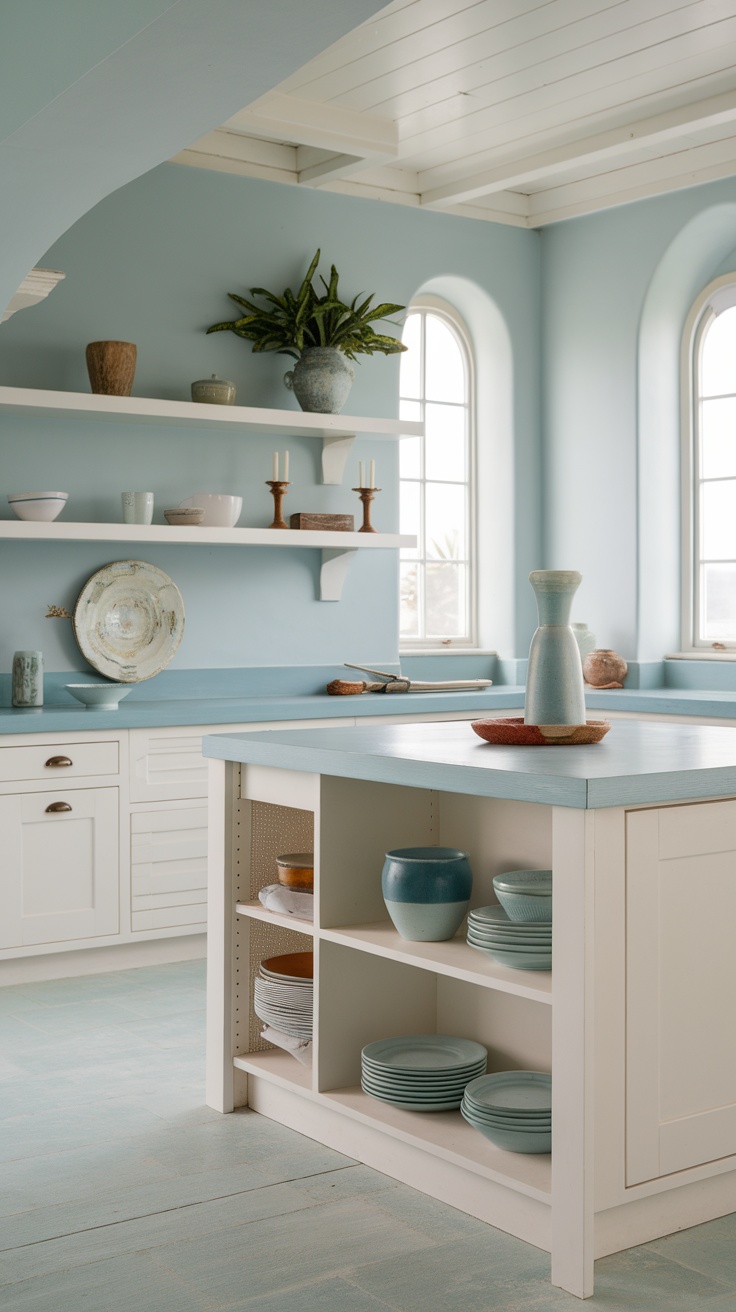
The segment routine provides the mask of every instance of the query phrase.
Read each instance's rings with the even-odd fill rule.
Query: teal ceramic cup
[[[409,941],[442,941],[452,938],[461,924],[468,908],[472,889],[472,874],[468,854],[458,849],[438,847],[411,847],[387,852],[382,873],[382,892],[389,915],[400,936]]]

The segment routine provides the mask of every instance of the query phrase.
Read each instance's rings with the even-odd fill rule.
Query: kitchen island
[[[736,728],[616,721],[602,743],[589,747],[514,748],[485,745],[464,722],[208,735],[203,750],[211,758],[208,989],[208,1103],[223,1111],[246,1105],[552,1253],[552,1282],[583,1298],[593,1293],[593,1259],[736,1210],[736,1048],[731,1017],[736,986]],[[446,943],[410,943],[397,936],[382,901],[380,873],[386,849],[417,844],[456,846],[469,851],[474,874],[473,906],[493,902],[492,875],[511,868],[552,868],[554,876],[553,972],[509,970],[466,944],[463,933]],[[372,1099],[360,1089],[360,1053],[364,1044],[384,1037],[430,1032],[450,1033],[482,1042],[489,1052],[489,1070],[530,1069],[553,1072],[553,1148],[551,1156],[514,1154],[493,1146],[455,1112],[411,1113]],[[252,1008],[253,979],[264,956],[315,948],[315,1025],[312,1068],[264,1042]],[[315,852],[315,924],[264,911],[257,890],[272,881],[275,855],[301,849]]]

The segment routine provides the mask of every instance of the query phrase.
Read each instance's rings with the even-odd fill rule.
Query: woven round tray
[[[475,733],[485,741],[492,744],[532,746],[537,745],[587,745],[599,742],[610,729],[610,722],[593,720],[580,725],[552,725],[538,726],[526,724],[522,717],[471,721],[471,726]]]

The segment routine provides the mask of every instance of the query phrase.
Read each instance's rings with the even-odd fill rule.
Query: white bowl
[[[132,690],[133,684],[110,683],[78,684],[71,684],[65,685],[66,689],[80,702],[86,705],[87,709],[117,709],[120,700]]]
[[[200,507],[204,510],[203,527],[234,527],[239,519],[242,509],[242,497],[225,494],[217,494],[200,492],[188,497],[180,503],[180,508]]]
[[[7,495],[8,503],[18,518],[26,520],[50,522],[56,519],[61,512],[68,499],[68,493],[56,491],[33,492],[26,492]]]

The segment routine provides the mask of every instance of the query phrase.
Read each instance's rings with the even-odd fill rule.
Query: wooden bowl
[[[304,891],[313,891],[314,883],[313,854],[308,853],[292,854],[277,857],[277,872],[278,882],[285,886]]]
[[[263,960],[260,964],[267,970],[280,975],[298,979],[313,979],[313,951],[302,952],[279,955]]]

